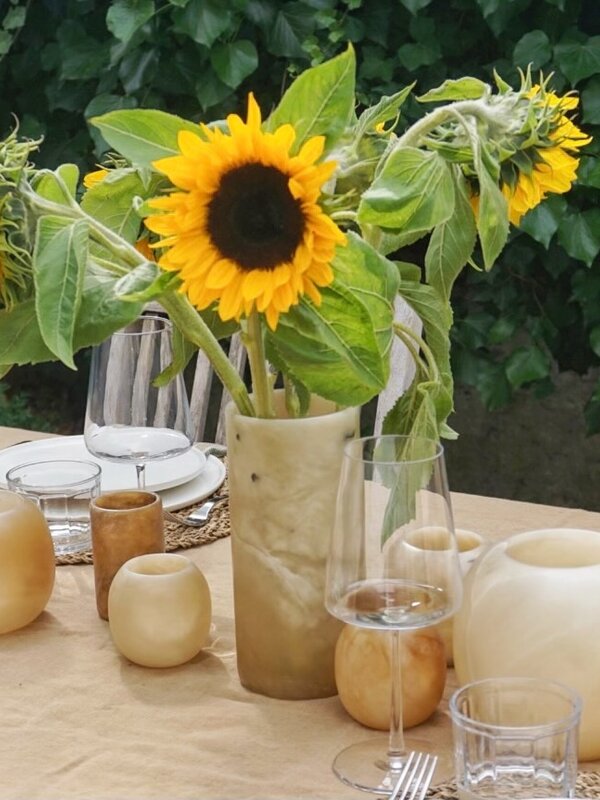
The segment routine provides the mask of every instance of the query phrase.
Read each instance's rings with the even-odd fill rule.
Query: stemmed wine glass
[[[442,447],[436,441],[418,437],[390,435],[352,440],[345,445],[326,580],[326,605],[332,615],[352,625],[389,632],[391,652],[391,695],[389,739],[376,738],[350,746],[336,756],[332,769],[349,786],[379,794],[390,794],[410,750],[428,751],[427,743],[419,742],[416,746],[405,741],[402,720],[402,688],[400,666],[401,631],[431,626],[448,617],[458,608],[462,593],[461,577]]]
[[[193,443],[193,428],[188,400],[182,374],[178,374],[169,381],[157,380],[158,376],[172,363],[172,326],[169,320],[159,316],[145,315],[111,336],[92,350],[84,433],[84,440],[88,451],[99,458],[115,462],[132,462],[136,468],[138,489],[145,488],[145,466],[148,461],[167,459],[181,454],[190,449]]]

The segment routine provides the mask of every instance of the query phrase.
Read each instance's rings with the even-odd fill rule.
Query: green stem
[[[457,115],[470,116],[493,120],[494,112],[485,102],[474,100],[457,101],[450,106],[443,106],[429,113],[424,117],[416,122],[400,137],[394,145],[393,150],[402,147],[415,147],[419,146],[421,139],[439,126],[448,119]]]
[[[89,225],[90,233],[96,242],[104,246],[120,260],[132,268],[145,263],[147,259],[132,246],[118,235],[88,214],[71,198],[63,182],[53,174],[69,202],[68,206],[42,197],[25,181],[20,188],[30,204],[40,211],[62,217],[67,217],[74,220],[82,219]],[[129,270],[121,268],[118,264],[113,264],[113,271],[117,274],[127,274]]]
[[[253,394],[257,416],[263,418],[273,418],[275,414],[273,406],[272,387],[269,380],[265,355],[261,319],[257,311],[253,310],[247,317],[247,328],[245,342],[248,354],[252,383]]]
[[[409,340],[417,344],[419,349],[423,351],[429,368],[427,371],[431,380],[435,381],[439,381],[439,370],[435,359],[430,349],[424,340],[409,327],[395,320],[393,326],[395,334],[399,336],[415,360],[417,366],[425,366],[414,347],[410,345]]]
[[[227,357],[219,343],[202,318],[183,294],[173,291],[161,295],[158,299],[174,324],[180,329],[187,339],[204,351],[217,375],[230,394],[233,401],[241,414],[247,416],[255,416],[255,410],[243,380]]]

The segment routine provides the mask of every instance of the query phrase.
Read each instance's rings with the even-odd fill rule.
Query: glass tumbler
[[[530,798],[573,797],[577,773],[577,737],[582,704],[579,695],[569,687],[553,681],[534,678],[503,677],[486,679],[466,685],[451,696],[450,707],[453,727],[456,776],[459,800],[488,800]]]
[[[16,466],[8,471],[6,478],[8,488],[33,500],[41,510],[48,524],[56,555],[62,555],[91,550],[90,517],[90,502],[100,494],[101,482],[101,466],[88,460],[64,460],[48,460],[28,463]]]

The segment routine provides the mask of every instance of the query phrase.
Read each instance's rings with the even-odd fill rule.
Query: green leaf
[[[351,289],[355,297],[359,299],[367,309],[371,318],[372,327],[379,341],[379,351],[385,357],[391,348],[393,335],[392,324],[394,317],[394,303],[400,283],[398,270],[394,263],[383,257],[367,243],[350,231],[348,235],[348,245],[337,250],[334,265],[336,281]]]
[[[399,0],[405,8],[411,12],[411,14],[415,15],[421,10],[427,7],[433,0]]]
[[[516,44],[513,53],[513,58],[514,64],[524,69],[531,65],[532,70],[539,70],[550,61],[552,54],[552,50],[549,38],[545,32],[541,30],[534,30],[525,34]]]
[[[15,37],[6,31],[1,29],[0,30],[0,57],[4,56],[9,52],[12,45]]]
[[[195,95],[203,110],[211,108],[221,103],[231,96],[231,89],[222,82],[217,76],[212,68],[208,68],[199,74],[194,86]]]
[[[12,6],[5,15],[2,21],[2,28],[7,31],[16,31],[25,25],[27,11],[26,7],[20,6]]]
[[[597,325],[591,330],[589,338],[590,344],[595,354],[600,358],[600,325]]]
[[[139,317],[144,303],[123,301],[115,295],[115,286],[118,279],[104,270],[97,270],[92,272],[88,271],[85,277],[74,342],[75,350],[99,344],[113,333]]]
[[[318,66],[307,70],[297,77],[267,121],[266,128],[271,131],[285,123],[292,123],[296,131],[295,150],[297,151],[308,138],[323,134],[326,138],[326,147],[330,149],[354,118],[355,86],[354,76],[355,68],[354,50],[349,47],[344,53]]]
[[[306,53],[302,44],[310,33],[314,24],[312,16],[302,4],[288,3],[278,10],[273,23],[270,29],[267,41],[268,51],[274,55],[286,58],[306,58]],[[269,11],[263,10],[260,21],[265,29],[268,23]]]
[[[177,9],[173,14],[173,31],[187,36],[194,41],[207,47],[211,47],[221,34],[225,32],[231,25],[233,17],[231,9],[227,8],[218,0],[189,0],[182,9]]]
[[[68,366],[75,369],[73,358],[73,344],[76,318],[81,299],[82,282],[87,260],[88,226],[82,219],[74,222],[62,217],[46,216],[39,219],[34,254],[34,278],[36,294],[36,311],[42,336],[49,349]]]
[[[535,240],[540,242],[547,250],[552,238],[558,229],[561,221],[564,217],[568,206],[566,200],[562,196],[556,195],[552,195],[526,214],[523,218],[519,225],[519,229],[525,232]]]
[[[503,316],[495,321],[489,329],[488,334],[488,339],[491,344],[502,344],[511,338],[516,332],[518,325],[517,319]]]
[[[382,97],[376,105],[366,109],[360,116],[354,134],[355,141],[361,138],[366,133],[375,129],[376,125],[383,123],[395,118],[398,114],[400,109],[412,90],[415,84],[414,83],[393,95]]]
[[[559,226],[558,237],[560,243],[571,257],[584,262],[589,268],[600,251],[600,208],[591,208],[580,213],[564,216]]]
[[[420,102],[450,102],[471,99],[478,99],[484,96],[489,89],[486,83],[478,79],[470,77],[467,77],[455,80],[447,80],[437,88],[431,90],[416,98]]]
[[[154,160],[179,154],[177,143],[178,133],[182,130],[188,130],[201,137],[201,130],[199,125],[185,120],[177,116],[156,110],[138,109],[112,111],[99,117],[93,118],[89,121],[99,129],[107,143],[135,165],[151,167]]]
[[[357,213],[360,224],[368,223],[405,233],[429,230],[447,220],[453,212],[454,202],[454,182],[448,165],[438,154],[407,147],[395,150],[387,160],[381,172],[369,188],[363,194]]]
[[[69,201],[75,197],[79,179],[79,170],[77,166],[73,164],[62,164],[53,172],[48,172],[42,175],[40,179],[35,185],[36,192],[42,197],[57,203],[68,205]],[[64,184],[66,192],[62,189]],[[58,177],[63,184],[57,180]]]
[[[132,169],[120,169],[111,171],[103,181],[97,183],[85,192],[80,205],[84,211],[131,243],[135,243],[140,235],[141,220],[134,203],[135,198],[147,199],[156,195],[160,179],[156,175],[151,182],[144,182],[137,171]]]
[[[428,283],[437,289],[444,301],[449,302],[450,296],[454,282],[460,272],[471,256],[476,242],[476,227],[474,215],[468,198],[464,180],[457,176],[454,186],[454,214],[445,222],[440,224],[434,228],[426,251],[425,264]]]
[[[575,37],[570,33],[563,41],[554,47],[554,57],[560,69],[572,85],[576,85],[580,81],[595,74],[600,72],[600,36],[587,37],[583,35]]]
[[[441,56],[441,51],[437,42],[429,43],[407,43],[398,48],[397,54],[398,58],[405,69],[411,72],[420,68],[434,64],[440,60]]]
[[[546,377],[550,372],[550,360],[547,354],[534,344],[528,347],[521,347],[516,350],[510,355],[505,364],[506,375],[512,387],[518,388],[527,383]]]
[[[57,33],[61,63],[59,76],[63,80],[84,81],[98,78],[103,71],[107,69],[109,62],[109,41],[101,42],[87,35],[84,28],[77,21],[67,19],[61,25]]]
[[[175,377],[183,371],[198,348],[187,340],[182,332],[175,326],[172,335],[172,362],[157,376],[153,382],[155,386],[165,386]]]
[[[13,365],[35,364],[53,360],[55,356],[46,345],[41,334],[36,313],[34,299],[28,299],[14,306],[10,311],[5,309],[0,310],[0,365]]]
[[[180,281],[175,274],[161,270],[155,262],[147,262],[132,270],[115,283],[115,294],[123,300],[147,303],[160,297],[172,284],[180,285]]]
[[[415,282],[404,281],[400,284],[399,293],[420,318],[423,324],[423,331],[425,340],[433,355],[440,373],[439,378],[440,387],[436,392],[435,396],[437,417],[439,422],[443,422],[452,411],[452,388],[453,384],[450,363],[450,344],[449,333],[452,322],[452,311],[449,305],[443,301],[436,289],[429,285]]]
[[[238,87],[243,81],[247,77],[255,71],[258,65],[258,56],[255,45],[250,40],[238,40],[232,43],[216,45],[212,48],[210,56],[211,63],[220,79],[228,86],[234,89]]]
[[[440,387],[439,383],[424,381],[418,381],[416,377],[408,390],[398,399],[383,421],[382,434],[406,435],[437,440],[439,436],[439,430],[435,406],[434,397]]]
[[[587,84],[581,93],[582,112],[583,111],[582,117],[583,123],[600,125],[600,76],[594,76]]]
[[[359,405],[369,400],[386,385],[389,373],[389,352],[397,274],[393,265],[355,235],[350,234],[345,248],[338,248],[334,264],[336,279],[333,284],[321,290],[322,302],[318,308],[304,300],[280,318],[276,337],[267,332],[267,353],[274,353],[273,363],[285,365],[289,376],[299,381],[311,391],[343,405]]]
[[[108,30],[119,40],[123,42],[129,41],[136,31],[152,18],[155,12],[154,0],[113,0],[106,14],[106,25]]]
[[[509,226],[507,203],[497,183],[492,177],[483,163],[480,153],[475,153],[475,163],[480,188],[479,211],[476,218],[476,223],[482,250],[485,270],[490,270],[504,247],[508,238]]]

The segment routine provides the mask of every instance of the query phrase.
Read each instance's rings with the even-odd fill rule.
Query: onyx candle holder
[[[122,565],[130,559],[141,555],[164,552],[164,529],[162,503],[160,497],[155,493],[143,491],[121,491],[102,494],[90,503],[90,514],[96,601],[99,616],[103,619],[108,620],[108,594],[113,579]]]

